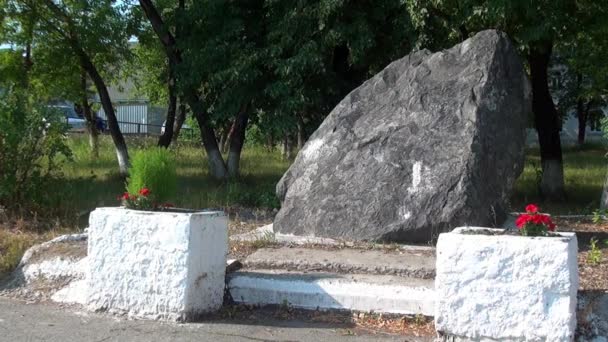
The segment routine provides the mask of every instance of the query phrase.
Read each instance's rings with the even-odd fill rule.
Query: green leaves
[[[39,105],[31,105],[39,101],[20,90],[6,89],[6,93],[0,95],[0,160],[0,205],[9,208],[22,207],[32,209],[41,204],[50,196],[48,183],[54,177],[58,175],[59,170],[58,161],[68,159],[72,156],[65,142],[65,124],[54,111]]]
[[[149,150],[143,150],[139,151],[133,156],[129,173],[126,189],[129,194],[136,195],[144,188],[149,189],[151,198],[159,204],[166,202],[175,200],[177,185],[177,179],[175,161],[171,151],[163,148],[154,148]]]
[[[15,50],[23,54],[30,48],[31,68],[20,70],[20,79],[29,79],[32,90],[46,99],[78,100],[80,96],[79,80],[80,70],[78,55],[72,44],[75,40],[80,48],[90,55],[94,63],[99,66],[106,78],[118,79],[122,65],[131,57],[128,42],[132,31],[129,22],[129,13],[123,11],[128,7],[117,6],[112,0],[67,0],[57,3],[50,0],[31,1],[25,0],[6,0],[4,9],[3,42],[12,44]],[[25,63],[21,59],[20,64]]]

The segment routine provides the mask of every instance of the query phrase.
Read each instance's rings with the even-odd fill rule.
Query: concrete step
[[[390,275],[350,274],[343,274],[323,272],[306,273],[281,270],[255,269],[248,269],[228,274],[228,287],[233,300],[238,303],[258,305],[282,305],[286,304],[298,308],[315,310],[316,309],[324,310],[331,309],[400,314],[420,314],[432,317],[434,309],[434,280]]]
[[[246,269],[269,269],[305,272],[322,272],[346,274],[396,275],[406,277],[426,279],[433,279],[435,275],[435,258],[434,249],[426,247],[408,246],[400,246],[392,249],[371,249],[373,250],[350,248],[330,248],[324,249],[295,247],[267,248],[259,249],[247,258],[243,263]]]

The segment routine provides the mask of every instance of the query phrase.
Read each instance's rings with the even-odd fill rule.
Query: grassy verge
[[[261,148],[248,148],[243,151],[241,163],[241,176],[239,180],[219,182],[209,176],[207,161],[202,148],[194,143],[174,145],[171,150],[175,155],[178,178],[178,196],[175,200],[175,204],[180,207],[197,209],[237,206],[276,208],[280,205],[274,194],[276,183],[289,166],[288,162],[282,160],[279,152],[271,152]],[[124,191],[124,181],[117,173],[116,159],[111,141],[107,135],[101,138],[100,154],[98,158],[91,158],[86,138],[78,136],[70,139],[70,146],[74,154],[73,161],[65,162],[63,170],[67,181],[62,190],[68,193],[62,205],[72,207],[78,221],[82,221],[85,213],[99,206],[114,206],[118,204],[116,197]],[[128,144],[132,154],[136,149],[155,147],[156,140],[152,138],[142,138],[128,137]]]
[[[585,145],[581,147],[565,148],[563,152],[564,162],[564,178],[567,197],[567,201],[557,203],[543,202],[539,196],[538,187],[540,180],[540,173],[541,169],[539,149],[528,149],[527,154],[525,168],[517,182],[512,200],[513,210],[522,210],[527,203],[539,203],[544,211],[554,214],[590,214],[598,208],[604,180],[608,169],[608,159],[605,158],[606,148],[599,145]]]
[[[241,178],[237,181],[219,182],[210,177],[207,171],[207,162],[202,148],[194,143],[176,145],[171,150],[176,154],[179,194],[175,204],[187,208],[203,208],[239,206],[277,208],[279,203],[274,194],[276,184],[289,166],[289,162],[282,160],[278,151],[271,152],[259,147],[248,147],[243,152],[241,164]],[[537,188],[540,180],[540,158],[538,149],[528,149],[524,171],[517,181],[511,203],[513,210],[520,210],[528,203],[534,202],[540,204],[543,210],[555,214],[590,214],[597,208],[608,164],[604,156],[607,148],[597,145],[589,145],[578,148],[564,148],[564,166],[567,201],[560,203],[542,202]],[[62,190],[68,190],[68,195],[58,205],[67,208],[61,212],[70,212],[81,222],[88,211],[99,206],[112,206],[117,204],[116,196],[123,191],[124,183],[117,173],[116,160],[111,141],[107,135],[101,138],[100,158],[91,158],[86,139],[80,135],[70,139],[70,146],[74,152],[74,161],[65,163],[64,170],[67,180]],[[155,146],[156,140],[152,138],[141,138],[129,137],[128,143],[131,151]]]
[[[259,208],[275,208],[280,205],[274,194],[276,184],[289,166],[289,162],[282,160],[278,151],[271,152],[263,148],[249,147],[243,151],[241,166],[242,177],[237,181],[218,182],[210,177],[207,171],[207,162],[202,148],[197,143],[182,143],[172,147],[171,151],[176,155],[179,197],[174,201],[177,206],[187,208],[221,208],[241,206]],[[69,143],[74,155],[72,160],[62,164],[65,180],[57,183],[57,194],[52,194],[53,208],[52,214],[58,217],[45,225],[46,229],[67,230],[86,227],[89,212],[96,207],[118,205],[117,195],[124,191],[124,181],[117,173],[116,160],[111,139],[106,136],[101,137],[100,154],[98,158],[91,158],[86,136],[72,136]],[[568,199],[562,203],[542,202],[538,194],[540,159],[538,149],[529,149],[525,169],[517,182],[512,200],[512,210],[520,210],[529,202],[539,203],[543,210],[552,214],[589,214],[597,208],[608,164],[604,155],[607,149],[601,145],[564,149],[565,182]],[[39,227],[20,229],[0,219],[0,273],[13,268],[18,262],[26,248],[50,237],[53,233],[36,233]],[[130,152],[155,146],[156,138],[127,137]]]

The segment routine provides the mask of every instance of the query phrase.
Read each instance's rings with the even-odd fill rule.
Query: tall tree
[[[140,0],[139,4],[163,47],[169,63],[169,70],[175,70],[175,81],[179,96],[186,102],[192,111],[201,132],[202,142],[206,151],[212,176],[219,179],[238,175],[240,155],[253,99],[258,81],[262,75],[259,71],[260,54],[256,53],[257,44],[263,31],[259,14],[263,8],[262,1],[256,1],[241,3],[206,1],[188,4],[180,0],[173,9],[174,15],[166,14],[164,18],[156,5],[151,0]],[[228,117],[236,122],[227,163],[223,159],[217,139],[216,128],[218,122],[225,122]],[[178,24],[170,25],[171,18],[175,18]]]
[[[36,56],[36,50],[54,50],[56,55],[58,50],[63,50],[63,59],[57,59],[52,62],[59,66],[64,62],[76,61],[73,73],[76,85],[80,84],[80,72],[78,67],[86,71],[98,92],[104,110],[108,119],[108,127],[115,146],[120,173],[126,176],[129,164],[129,158],[126,144],[118,125],[116,117],[103,75],[107,72],[117,73],[121,64],[129,53],[128,48],[129,30],[125,13],[112,0],[89,0],[57,2],[50,0],[9,0],[12,10],[10,14],[14,20],[21,21],[16,25],[21,28],[26,27],[21,19],[25,13],[34,13],[36,17],[36,25],[33,33],[35,37],[31,46],[33,50],[32,57],[35,64]]]
[[[412,50],[416,38],[407,8],[401,1],[389,0],[380,0],[372,2],[323,0],[311,2],[299,2],[296,7],[291,2],[267,1],[268,32],[266,42],[268,53],[268,67],[273,76],[265,89],[267,100],[264,109],[265,117],[261,118],[260,125],[272,135],[280,137],[285,141],[299,140],[303,143],[307,131],[314,130],[337,103],[349,92],[392,61],[405,55]]]
[[[202,101],[199,97],[198,88],[198,84],[196,88],[183,87],[183,97],[190,107],[197,121],[201,134],[203,145],[207,153],[211,175],[219,179],[227,178],[228,173],[218,145],[214,132]],[[169,61],[170,68],[174,70],[182,64],[182,54],[175,38],[175,32],[172,32],[167,22],[161,15],[154,3],[150,0],[139,0],[140,6],[161,43]],[[180,0],[176,10],[183,14],[185,7],[185,0]],[[178,82],[182,82],[182,78],[178,78]]]
[[[134,82],[137,95],[143,96],[155,105],[167,107],[166,118],[163,131],[158,140],[158,146],[167,147],[176,139],[185,119],[180,116],[182,112],[178,112],[178,101],[174,71],[166,55],[163,47],[160,43],[150,25],[143,22],[140,11],[136,11],[139,23],[137,33],[137,42],[132,49],[135,56],[128,65],[126,75]],[[166,7],[173,5],[173,1],[165,1],[161,5]],[[171,23],[175,23],[175,20],[171,19]]]

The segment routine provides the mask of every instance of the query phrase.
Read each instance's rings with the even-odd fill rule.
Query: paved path
[[[28,342],[41,341],[66,342],[76,341],[95,342],[120,341],[131,342],[172,341],[211,341],[215,342],[230,341],[402,341],[421,342],[425,340],[394,336],[378,335],[353,335],[346,329],[299,322],[283,321],[263,321],[258,325],[217,322],[178,324],[127,320],[70,309],[65,309],[49,304],[28,304],[10,299],[0,298],[0,341]]]

